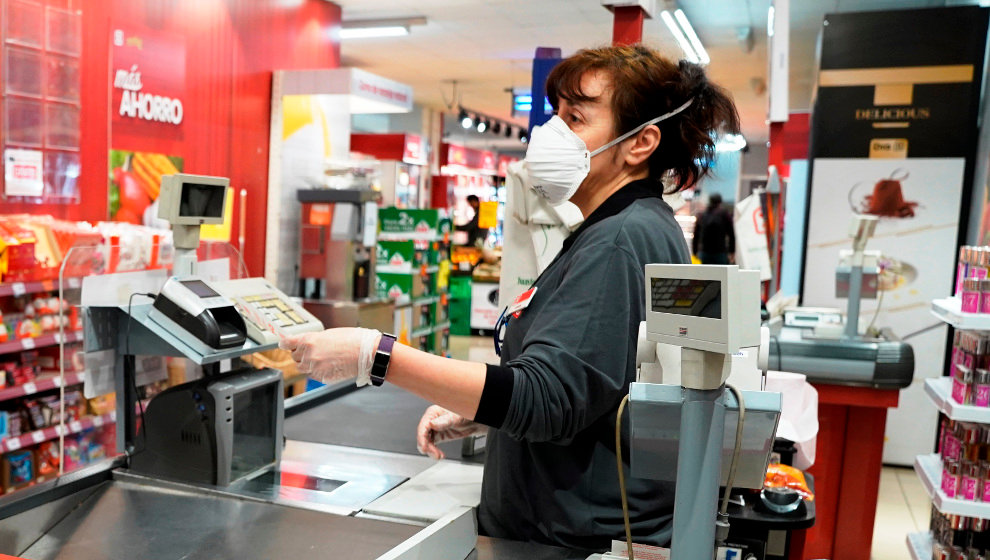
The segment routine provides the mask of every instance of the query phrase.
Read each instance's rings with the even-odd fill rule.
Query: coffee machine
[[[371,189],[337,189],[321,188],[299,190],[296,195],[301,207],[299,270],[299,292],[304,301],[304,307],[316,316],[328,327],[359,326],[391,330],[393,307],[391,303],[378,300],[374,291],[376,242],[379,192]]]

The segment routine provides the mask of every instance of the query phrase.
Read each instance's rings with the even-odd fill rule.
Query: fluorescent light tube
[[[383,37],[392,37],[408,35],[410,30],[405,26],[380,26],[378,27],[360,27],[344,28],[340,29],[340,35],[341,39],[353,39]]]
[[[710,58],[695,31],[684,13],[681,9],[677,9],[674,13],[674,17],[680,25],[699,59],[701,64],[706,65],[710,62]]]
[[[696,63],[701,62],[690,43],[674,20],[674,18],[668,10],[661,11],[661,18],[671,32],[689,61]]]

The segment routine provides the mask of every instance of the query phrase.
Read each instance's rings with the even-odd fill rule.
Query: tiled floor
[[[913,468],[885,467],[882,472],[874,530],[874,537],[871,556],[873,560],[902,560],[910,557],[906,545],[906,534],[927,531],[931,512],[930,501]]]
[[[882,471],[872,549],[872,560],[903,560],[910,557],[905,543],[907,533],[927,531],[930,514],[930,501],[913,469],[897,467],[885,467]],[[498,363],[498,359],[494,352],[492,340],[488,337],[467,337],[451,336],[450,341],[450,353],[453,358],[494,363]]]

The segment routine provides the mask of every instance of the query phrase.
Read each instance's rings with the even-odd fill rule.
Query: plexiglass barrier
[[[0,291],[9,291],[19,312],[12,335],[6,342],[0,342],[0,351],[20,356],[17,362],[4,363],[7,384],[0,391],[0,450],[12,473],[3,490],[7,492],[51,479],[118,453],[115,441],[116,422],[114,384],[114,364],[118,352],[135,354],[136,390],[143,403],[169,386],[193,379],[201,371],[179,359],[141,354],[141,348],[121,349],[119,343],[128,344],[128,336],[119,334],[120,310],[130,305],[148,304],[170,274],[174,254],[169,235],[134,236],[125,239],[112,235],[111,241],[73,247],[62,259],[57,278],[0,285]],[[197,250],[199,274],[211,281],[247,277],[240,253],[228,243],[202,242]]]

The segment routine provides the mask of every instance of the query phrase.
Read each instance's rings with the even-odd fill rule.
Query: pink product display
[[[961,311],[969,313],[990,313],[990,247],[964,246],[960,248],[954,293],[961,301]]]
[[[940,428],[939,447],[943,468],[941,478],[941,488],[947,497],[973,501],[990,501],[990,464],[987,460],[990,456],[990,431],[979,424],[967,422],[957,422],[943,417]]]
[[[951,386],[951,397],[953,401],[960,404],[990,408],[990,339],[986,333],[956,330],[954,337],[954,342],[951,354],[950,368]]]

